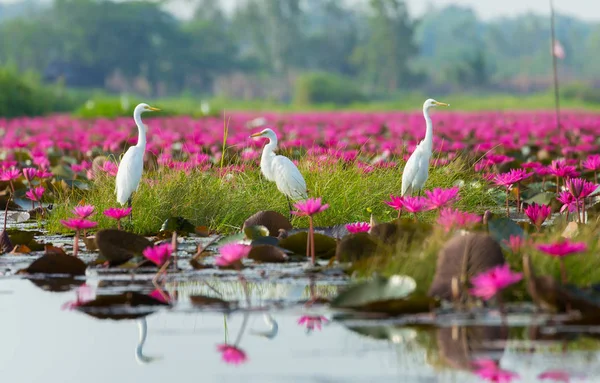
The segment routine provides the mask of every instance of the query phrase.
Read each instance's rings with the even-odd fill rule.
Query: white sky
[[[541,13],[545,14],[549,13],[549,0],[406,0],[410,10],[413,15],[420,16],[425,12],[429,5],[437,7],[445,6],[451,4],[463,5],[472,7],[482,19],[490,20],[488,19],[501,16],[510,16],[531,11],[537,13]],[[589,21],[600,21],[600,0],[554,0],[555,6],[558,12],[574,16]],[[188,3],[193,3],[193,0],[174,0],[169,9],[185,7]],[[228,8],[232,7],[241,0],[213,0],[219,1]],[[17,1],[19,0],[0,0],[0,3],[8,3]],[[345,0],[351,3],[356,2],[364,2],[368,0]],[[38,0],[45,2],[50,0]]]

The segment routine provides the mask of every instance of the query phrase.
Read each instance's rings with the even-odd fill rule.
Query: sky
[[[497,17],[506,16],[512,16],[528,12],[532,12],[544,14],[549,14],[549,0],[406,0],[412,15],[418,16],[422,15],[427,10],[429,6],[440,7],[452,4],[467,6],[472,7],[482,19],[487,20]],[[554,0],[556,11],[562,13],[577,17],[584,20],[600,22],[600,0]],[[183,0],[175,0],[168,8],[172,9],[177,8],[180,10],[188,4],[193,3],[193,1]],[[226,7],[230,9],[241,0],[215,0],[220,2]],[[363,3],[368,0],[345,0],[351,3]],[[8,3],[20,0],[0,0],[0,3]],[[39,0],[45,2],[50,0]],[[182,12],[174,12],[179,14]]]

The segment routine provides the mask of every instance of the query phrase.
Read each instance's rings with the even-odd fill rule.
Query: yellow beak
[[[259,133],[255,133],[250,136],[251,137],[258,137],[262,136],[262,132],[257,132]]]
[[[159,111],[162,110],[154,107],[150,107],[149,105],[148,110],[153,111]]]
[[[450,104],[445,103],[441,102],[435,102],[433,103],[439,106],[448,106],[449,108]]]

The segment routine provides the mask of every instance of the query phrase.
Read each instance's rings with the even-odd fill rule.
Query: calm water
[[[309,298],[334,296],[348,281],[338,275],[324,275],[308,280],[300,264],[262,265],[244,271],[248,281],[246,291],[235,272],[210,269],[197,271],[188,268],[184,243],[181,251],[183,272],[170,276],[162,288],[172,299],[172,307],[152,306],[150,314],[140,319],[117,320],[96,318],[79,310],[67,309],[65,304],[76,300],[76,285],[66,284],[63,292],[48,291],[43,285],[14,275],[17,270],[26,266],[36,257],[8,255],[0,256],[0,342],[0,377],[7,382],[78,382],[95,383],[120,382],[306,382],[481,382],[479,378],[467,370],[471,360],[479,358],[492,358],[500,361],[500,367],[520,374],[519,382],[538,382],[537,375],[549,369],[562,369],[580,377],[571,381],[600,382],[600,342],[590,337],[567,334],[567,339],[528,327],[501,328],[496,325],[459,326],[443,319],[440,327],[418,329],[387,322],[342,322],[322,304],[308,307],[304,304]],[[133,274],[116,270],[108,271],[96,270],[80,280],[96,295],[118,294],[127,291],[149,294],[156,289],[151,273]],[[239,309],[227,314],[213,308],[193,306],[190,296],[201,295],[239,303]],[[232,365],[223,362],[216,346],[225,342],[237,344],[248,356],[247,363]],[[322,328],[311,331],[297,321],[307,315],[325,317]],[[71,239],[52,237],[53,244],[69,249]],[[512,323],[528,321],[513,317]],[[188,244],[190,253],[195,250],[195,244]]]

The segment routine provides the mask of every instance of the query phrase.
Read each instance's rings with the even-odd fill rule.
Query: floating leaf
[[[372,256],[377,248],[377,244],[371,235],[365,232],[350,234],[346,236],[337,244],[336,253],[337,259],[341,262],[352,262]]]
[[[260,262],[275,263],[281,263],[287,261],[287,256],[280,248],[270,245],[259,245],[257,246],[253,246],[248,256],[252,260]]]
[[[505,241],[509,241],[510,236],[518,236],[524,239],[525,235],[524,230],[514,221],[508,218],[504,217],[496,217],[489,220],[488,223],[488,231],[491,237],[495,239],[503,248],[508,249],[509,248]]]
[[[96,243],[101,257],[109,261],[110,265],[114,266],[122,264],[128,261],[137,255],[141,255],[144,249],[152,245],[152,242],[145,237],[115,229],[100,230],[96,234]]]
[[[42,233],[31,231],[22,230],[16,229],[7,229],[7,230],[11,243],[15,245],[26,245],[30,243],[34,238],[36,234],[40,234]]]
[[[177,232],[177,234],[182,236],[191,234],[196,232],[196,227],[190,222],[186,219],[182,217],[171,217],[164,221],[159,233],[168,233]]]
[[[30,219],[31,215],[27,212],[23,212],[17,211],[19,212],[15,212],[9,213],[7,217],[8,221],[11,221],[16,223],[20,223],[25,222]]]
[[[278,212],[268,210],[270,211],[260,211],[256,213],[247,219],[242,226],[242,230],[244,230],[248,227],[255,226],[262,226],[266,227],[270,235],[275,237],[279,235],[279,231],[283,230],[287,231],[292,229],[292,225],[287,218]]]
[[[305,255],[306,251],[308,232],[306,231],[302,231],[289,236],[279,241],[279,246],[300,255]],[[337,244],[334,238],[323,235],[314,232],[315,253],[317,257],[323,258],[328,254],[333,257]]]
[[[505,259],[500,246],[491,236],[483,233],[470,233],[465,235],[457,234],[448,241],[439,252],[437,259],[436,272],[428,293],[429,296],[450,300],[453,298],[454,294],[452,285],[454,277],[459,281],[467,281],[473,276],[505,263]],[[461,290],[462,283],[457,292],[459,295],[466,292]]]
[[[237,307],[237,302],[230,302],[219,298],[206,296],[202,295],[192,295],[189,297],[193,306],[198,307],[211,309],[212,310],[217,309],[227,311]]]
[[[382,223],[376,225],[371,228],[371,235],[383,243],[392,245],[402,244],[405,248],[415,241],[422,241],[431,234],[433,228],[431,224],[419,221],[417,222],[411,219],[398,219],[392,222]]]
[[[50,278],[28,278],[28,280],[41,289],[45,291],[56,292],[64,292],[72,290],[77,287],[82,285],[86,282],[84,280],[78,279],[71,277],[66,278],[62,277],[54,277]]]
[[[278,246],[279,244],[279,239],[275,237],[267,236],[263,237],[260,237],[256,239],[255,239],[251,242],[251,246],[268,245],[274,246]]]
[[[410,277],[401,275],[394,275],[389,278],[378,276],[374,277],[372,280],[361,282],[351,286],[336,296],[331,302],[331,306],[337,308],[352,308],[357,309],[370,304],[397,299],[402,299],[410,295],[416,288],[416,283],[414,279]]]
[[[26,269],[24,271],[29,274],[65,274],[79,276],[83,276],[87,267],[85,263],[78,258],[64,253],[50,252],[37,259]]]
[[[269,231],[265,226],[259,225],[255,225],[257,226],[249,226],[244,228],[243,231],[247,239],[252,240],[257,239],[263,237],[269,236]]]
[[[233,243],[242,242],[245,238],[245,234],[244,232],[240,232],[235,234],[221,238],[217,241],[215,242],[213,246],[216,247],[220,247],[226,244]]]
[[[194,258],[190,260],[190,266],[195,269],[197,270],[201,270],[205,269],[214,268],[210,265],[207,265],[201,262],[201,260],[197,258]]]
[[[99,319],[110,319],[115,320],[134,319],[144,317],[156,311],[156,306],[169,306],[169,304],[148,295],[130,291],[117,295],[109,295],[97,296],[94,300],[80,304],[76,308],[77,310]]]
[[[554,201],[556,197],[555,193],[549,192],[543,192],[535,195],[523,201],[524,202],[528,204],[532,204],[535,203],[539,205],[549,205]]]

